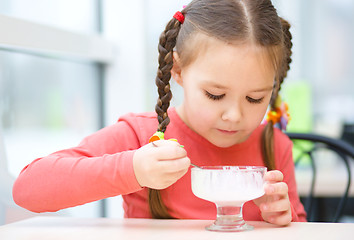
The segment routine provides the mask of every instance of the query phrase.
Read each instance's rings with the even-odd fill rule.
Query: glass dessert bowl
[[[237,231],[252,230],[253,226],[246,224],[242,215],[242,207],[245,202],[261,197],[264,193],[264,175],[267,171],[266,167],[246,166],[206,166],[202,167],[192,167],[191,172],[192,192],[199,198],[215,203],[217,210],[217,214],[215,222],[211,225],[206,227],[207,230],[216,231]]]

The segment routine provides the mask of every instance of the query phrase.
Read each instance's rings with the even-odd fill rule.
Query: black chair
[[[315,198],[314,193],[314,186],[315,188],[317,170],[314,153],[321,149],[329,150],[335,153],[343,162],[346,168],[347,172],[348,178],[345,190],[337,205],[333,219],[328,221],[333,222],[338,222],[338,221],[342,215],[345,205],[348,199],[348,195],[350,187],[351,182],[351,178],[350,159],[354,159],[354,147],[348,143],[344,141],[339,139],[335,139],[327,137],[314,134],[302,133],[286,133],[293,142],[296,149],[300,150],[300,154],[294,159],[295,167],[297,167],[300,161],[301,161],[305,158],[310,160],[311,170],[312,168],[312,180],[309,193],[303,203],[306,211],[308,215],[308,221],[313,221],[314,203]],[[304,142],[310,142],[305,149],[303,146]]]

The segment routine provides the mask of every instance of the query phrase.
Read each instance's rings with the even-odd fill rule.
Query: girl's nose
[[[238,122],[240,121],[242,116],[242,112],[239,106],[233,105],[226,109],[222,114],[222,119],[223,121]]]

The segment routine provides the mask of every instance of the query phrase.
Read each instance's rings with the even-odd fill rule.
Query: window
[[[102,94],[102,66],[111,60],[112,48],[110,43],[97,34],[99,24],[98,1],[94,0],[81,0],[77,1],[63,0],[50,1],[40,0],[29,1],[23,0],[0,1],[0,21],[1,29],[8,32],[0,37],[0,126],[3,130],[9,170],[12,175],[17,176],[23,167],[35,159],[61,149],[77,145],[83,137],[102,127]],[[92,216],[97,217],[99,212],[96,202],[82,207],[67,210],[70,215],[78,211],[79,216]]]

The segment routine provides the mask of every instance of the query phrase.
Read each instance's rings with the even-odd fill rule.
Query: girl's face
[[[199,54],[194,61],[185,67],[181,67],[178,62],[179,58],[178,54],[174,52],[174,65],[171,71],[173,77],[184,90],[184,99],[182,105],[177,107],[177,111],[182,120],[194,131],[218,147],[228,147],[245,141],[250,135],[260,124],[264,116],[271,97],[275,75],[275,71],[271,62],[264,49],[251,44],[232,45],[207,37],[210,42],[204,52]]]

